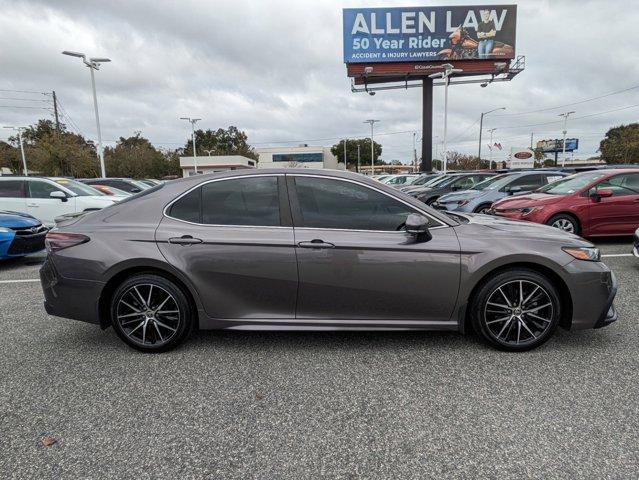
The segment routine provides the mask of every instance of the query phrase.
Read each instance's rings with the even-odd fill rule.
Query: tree
[[[462,154],[456,151],[449,151],[447,154],[447,168],[454,170],[475,170],[483,168],[487,168],[487,162],[481,161],[478,156]]]
[[[51,120],[41,119],[34,125],[28,127],[22,134],[26,157],[29,171],[36,172],[42,175],[83,177],[96,176],[98,171],[98,166],[95,147],[92,142],[87,141],[83,136],[67,131],[63,124],[58,132]],[[9,142],[18,150],[19,142],[17,135],[9,138]]]
[[[4,141],[0,141],[0,168],[8,168],[12,173],[16,173],[20,172],[22,168],[21,161],[20,153],[18,148]]]
[[[105,152],[105,166],[109,176],[139,178],[161,178],[168,175],[173,175],[179,172],[179,160],[177,172],[174,159],[172,155],[167,156],[152,145],[149,140],[141,136],[141,132],[136,132],[133,136],[126,138],[120,137],[115,147],[106,147]]]
[[[346,139],[346,154],[348,165],[354,169],[357,164],[357,150],[359,144],[360,150],[360,161],[362,166],[370,166],[371,162],[371,142],[370,138],[365,138],[361,139]],[[335,155],[340,163],[344,163],[344,140],[341,140],[338,144],[332,145],[331,150],[332,154]],[[374,143],[375,165],[383,165],[386,163],[381,160],[382,147],[379,143],[375,142]]]
[[[616,164],[639,163],[639,122],[627,125],[623,125],[609,129],[604,138],[600,143],[601,158],[608,164]]]
[[[248,143],[246,133],[233,126],[229,126],[227,130],[220,128],[214,131],[209,129],[205,131],[200,129],[195,131],[195,135],[197,154],[202,155],[205,150],[211,151],[213,155],[241,155],[258,161],[258,157],[253,148]],[[192,140],[188,139],[182,152],[184,156],[193,156]]]

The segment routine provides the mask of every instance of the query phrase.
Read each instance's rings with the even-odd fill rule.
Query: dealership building
[[[258,168],[313,168],[338,169],[338,160],[331,152],[330,147],[314,146],[309,146],[304,144],[294,147],[279,147],[259,148],[255,150],[259,157]]]
[[[195,157],[197,164],[197,168],[198,174],[204,174],[230,170],[236,170],[256,168],[256,160],[240,155],[215,155],[213,156],[199,156]],[[194,165],[194,157],[190,156],[180,157],[180,167],[184,178],[195,174]]]

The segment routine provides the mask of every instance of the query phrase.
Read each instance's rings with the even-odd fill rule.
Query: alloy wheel
[[[573,233],[575,232],[575,228],[573,223],[569,220],[565,218],[559,218],[552,223],[551,226],[567,232]]]
[[[528,280],[513,280],[502,284],[493,290],[489,296],[484,309],[484,323],[490,335],[497,341],[505,345],[519,346],[535,342],[551,328],[555,311],[552,299],[546,290],[538,283]]]
[[[180,321],[180,310],[177,302],[173,295],[163,288],[157,285],[144,283],[131,286],[120,296],[116,311],[117,322],[126,336],[133,342],[139,345],[159,347],[169,342],[178,332]]]

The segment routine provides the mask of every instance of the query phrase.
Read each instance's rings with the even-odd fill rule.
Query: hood
[[[24,213],[10,211],[0,210],[0,227],[16,228],[23,227],[30,227],[42,225],[40,221],[28,214]]]
[[[565,198],[565,195],[553,195],[541,193],[529,193],[516,196],[507,197],[496,202],[495,201],[494,207],[501,208],[522,208],[536,206],[553,204],[558,202]]]
[[[109,206],[121,200],[123,198],[112,196],[95,196],[92,195],[88,196],[79,196],[75,198],[82,199],[87,199],[92,201],[90,202],[99,202],[104,204],[104,206]]]
[[[533,237],[537,239],[543,239],[563,241],[569,241],[573,244],[578,244],[581,246],[591,245],[589,242],[578,236],[550,226],[524,221],[505,219],[505,218],[479,214],[464,214],[463,216],[469,219],[470,223],[483,226],[496,231],[523,237]]]
[[[482,195],[487,192],[479,190],[462,190],[449,193],[440,197],[439,202],[442,203],[464,200],[470,200],[478,197]]]

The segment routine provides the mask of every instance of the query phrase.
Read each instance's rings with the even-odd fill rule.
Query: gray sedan
[[[487,213],[493,203],[509,195],[516,195],[532,191],[568,175],[564,172],[554,171],[525,171],[504,174],[496,176],[482,182],[467,190],[453,192],[442,196],[432,204],[436,209],[462,212]]]
[[[472,327],[485,342],[499,349],[519,351],[537,347],[549,339],[557,327],[580,329],[603,327],[618,318],[612,303],[618,286],[613,273],[601,262],[598,249],[583,239],[550,227],[483,216],[444,214],[399,191],[356,174],[302,169],[282,169],[218,173],[181,179],[154,187],[106,209],[64,221],[46,237],[48,256],[40,271],[47,313],[112,328],[123,341],[136,349],[158,353],[182,343],[193,329],[282,330],[445,330],[464,332]]]

